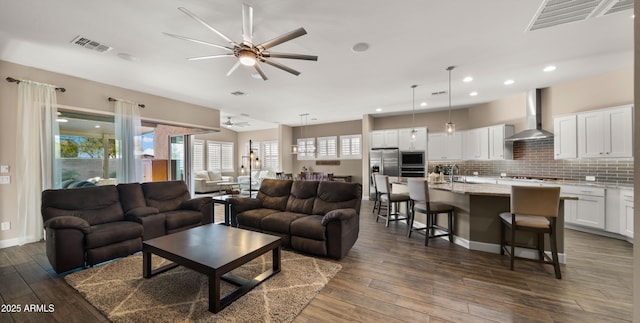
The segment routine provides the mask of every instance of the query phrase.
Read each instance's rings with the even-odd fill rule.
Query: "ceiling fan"
[[[256,70],[263,80],[267,80],[267,77],[258,62],[264,63],[298,76],[300,72],[296,70],[272,60],[269,58],[280,58],[306,60],[317,61],[318,56],[298,54],[269,52],[268,49],[301,36],[307,34],[306,30],[302,27],[267,41],[257,44],[253,42],[253,8],[247,4],[243,4],[242,9],[242,43],[235,42],[217,30],[187,9],[182,7],[178,9],[222,38],[230,44],[230,46],[224,46],[183,36],[167,33],[164,34],[171,37],[206,45],[225,50],[229,53],[189,58],[189,60],[197,60],[218,58],[225,57],[236,57],[238,60],[231,68],[226,75],[229,76],[241,65],[252,67]]]
[[[231,117],[227,117],[227,121],[222,124],[228,127],[232,127],[235,126],[242,127],[249,126],[251,125],[247,122],[233,122],[231,119]]]

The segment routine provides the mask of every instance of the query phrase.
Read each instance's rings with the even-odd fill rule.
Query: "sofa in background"
[[[256,198],[237,197],[229,200],[232,206],[231,224],[242,228],[276,235],[283,238],[283,246],[292,248],[306,253],[340,259],[345,256],[357,240],[359,232],[359,217],[362,195],[362,184],[354,183],[319,181],[302,181],[263,179]]]
[[[185,183],[181,181],[168,181],[170,182],[137,183],[49,190],[42,191],[41,212],[46,232],[46,255],[54,270],[59,273],[82,267],[89,266],[134,253],[142,249],[142,241],[148,239],[211,222],[212,206],[210,197],[191,199]]]
[[[194,172],[194,189],[195,193],[206,193],[218,191],[227,187],[220,187],[218,184],[222,182],[233,182],[233,176],[223,176],[219,171],[212,171],[203,170]]]
[[[251,191],[258,191],[260,187],[263,180],[266,179],[275,179],[276,175],[274,172],[266,170],[252,170],[250,175],[242,175],[238,176],[238,180],[237,181],[239,184],[241,192],[248,193],[249,189],[249,184],[251,181]]]

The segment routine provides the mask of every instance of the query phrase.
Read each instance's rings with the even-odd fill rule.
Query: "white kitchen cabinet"
[[[468,130],[462,132],[462,146],[463,144],[462,158],[465,160],[489,160],[489,129],[485,127],[486,128],[480,128]]]
[[[417,127],[415,128],[403,128],[398,130],[398,147],[400,151],[427,151],[427,127]],[[415,136],[415,140],[411,140],[411,134],[414,129],[416,130]]]
[[[565,200],[565,222],[571,224],[576,224],[592,228],[601,229],[605,230],[605,189],[586,186],[562,186],[562,195],[577,197],[579,200]]]
[[[633,124],[633,106],[623,106],[614,108],[581,113],[577,114],[578,148],[578,157],[583,158],[592,158],[611,157],[620,158],[633,156],[632,148]]]
[[[454,134],[438,133],[428,133],[428,159],[431,161],[458,160],[462,160],[462,136],[460,132],[455,132]]]
[[[625,189],[620,191],[620,232],[621,234],[630,238],[633,238],[634,228],[634,191]]]
[[[577,158],[577,115],[567,115],[569,116],[554,117],[554,159],[573,159]]]
[[[398,148],[398,129],[389,129],[387,130],[379,130],[371,132],[371,148]]]
[[[513,135],[514,133],[514,125],[496,125],[488,128],[488,134],[489,138],[488,142],[489,148],[489,160],[513,160],[513,142],[505,142],[504,139]]]

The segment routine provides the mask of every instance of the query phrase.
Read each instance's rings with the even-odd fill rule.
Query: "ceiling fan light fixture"
[[[255,53],[251,51],[247,50],[243,50],[238,53],[238,58],[241,64],[247,66],[254,66],[257,62]]]

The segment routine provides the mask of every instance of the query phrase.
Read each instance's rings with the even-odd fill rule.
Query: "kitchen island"
[[[455,243],[469,249],[495,253],[500,253],[500,220],[497,214],[510,211],[510,196],[511,186],[500,184],[476,184],[455,182],[442,184],[429,184],[430,200],[449,204],[455,207],[454,226]],[[572,197],[561,196],[557,221],[557,231],[558,251],[561,263],[565,263],[564,244],[564,199],[576,199]],[[537,252],[525,249],[516,250],[516,256],[531,258],[537,258]],[[524,243],[534,241],[535,235],[526,235],[527,231],[518,235],[518,242]],[[394,185],[394,191],[399,192],[406,191],[406,185]],[[545,243],[545,249],[549,250],[548,238]],[[416,222],[420,222],[421,218],[416,218]]]

